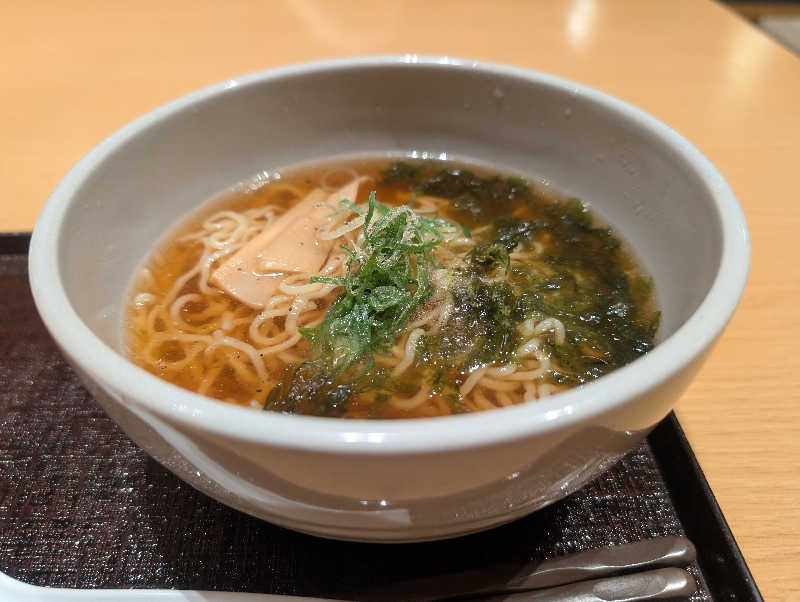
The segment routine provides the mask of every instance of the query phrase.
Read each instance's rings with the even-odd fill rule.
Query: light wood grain
[[[744,207],[752,233],[753,259],[749,284],[740,309],[698,378],[678,404],[679,416],[758,583],[768,600],[800,599],[800,587],[794,579],[800,565],[800,538],[798,464],[800,457],[800,375],[796,339],[800,326],[800,255],[797,251],[800,215],[800,61],[722,6],[697,0],[530,2],[421,0],[382,2],[288,0],[281,2],[140,2],[3,3],[0,25],[0,176],[3,183],[0,230],[30,230],[48,194],[68,169],[96,143],[134,117],[193,89],[244,73],[283,64],[339,56],[386,53],[441,53],[520,65],[573,78],[634,103],[669,124],[695,142],[725,174]]]

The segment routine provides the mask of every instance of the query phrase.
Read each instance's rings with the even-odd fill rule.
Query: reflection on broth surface
[[[610,228],[595,222],[580,200],[555,197],[518,178],[452,163],[373,160],[330,163],[288,172],[254,187],[240,186],[189,217],[167,236],[135,275],[125,311],[129,355],[138,365],[174,384],[222,401],[282,412],[357,418],[409,418],[478,411],[533,401],[602,376],[651,349],[658,322],[649,282]]]

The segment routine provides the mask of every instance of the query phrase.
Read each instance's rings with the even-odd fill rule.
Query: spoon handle
[[[684,566],[694,561],[696,557],[695,546],[685,537],[670,536],[652,538],[633,543],[589,550],[544,561],[528,574],[508,583],[509,588],[530,589],[549,587],[599,577],[621,572],[629,572],[665,566]]]
[[[554,602],[634,602],[670,599],[689,596],[696,592],[696,581],[686,570],[675,568],[665,568],[620,576],[574,583],[556,587],[481,598],[481,602],[535,602],[539,601]]]

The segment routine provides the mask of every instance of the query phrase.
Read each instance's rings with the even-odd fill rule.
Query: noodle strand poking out
[[[392,371],[392,376],[396,378],[401,375],[408,368],[409,368],[415,357],[416,351],[416,344],[425,331],[419,327],[410,332],[407,338],[405,346],[405,355],[400,363],[396,365]]]
[[[364,161],[317,167],[239,187],[190,216],[157,247],[134,277],[125,311],[127,342],[132,359],[151,373],[203,395],[245,407],[358,418],[407,418],[489,410],[542,399],[595,378],[650,349],[658,320],[649,286],[626,251],[605,226],[594,228],[582,204],[536,191],[521,180],[447,164]],[[239,298],[237,287],[253,278],[270,279],[266,296]],[[384,281],[368,283],[361,278],[372,268],[388,275]],[[236,265],[252,267],[253,273],[236,273]],[[391,239],[395,246],[383,248],[376,241]],[[235,262],[244,253],[250,253],[248,263]],[[354,198],[337,198],[346,188]],[[223,284],[222,265],[231,275]],[[303,259],[305,253],[317,253],[314,260]]]

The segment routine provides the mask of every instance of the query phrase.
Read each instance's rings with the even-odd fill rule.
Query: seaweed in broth
[[[253,190],[234,192],[193,216],[165,240],[134,283],[126,316],[130,355],[140,366],[178,385],[224,401],[282,412],[355,418],[397,418],[435,416],[483,410],[536,399],[594,380],[652,349],[660,315],[655,309],[651,282],[612,230],[596,221],[580,200],[544,193],[520,178],[438,161],[413,162],[359,161],[302,169]],[[338,187],[356,174],[372,178],[347,207],[368,220],[358,241],[347,241],[350,267],[338,276],[309,278],[332,289],[307,325],[299,327],[298,342],[284,352],[248,359],[249,348],[258,352],[260,340],[269,340],[250,328],[260,312],[219,291],[205,292],[199,278],[190,278],[174,295],[186,301],[178,310],[155,309],[198,260],[201,252],[195,234],[200,224],[223,211],[255,214],[264,206],[280,213],[321,185]],[[288,317],[271,320],[267,334],[275,338]],[[241,348],[226,347],[223,341],[242,341]],[[251,365],[261,361],[261,373]]]

